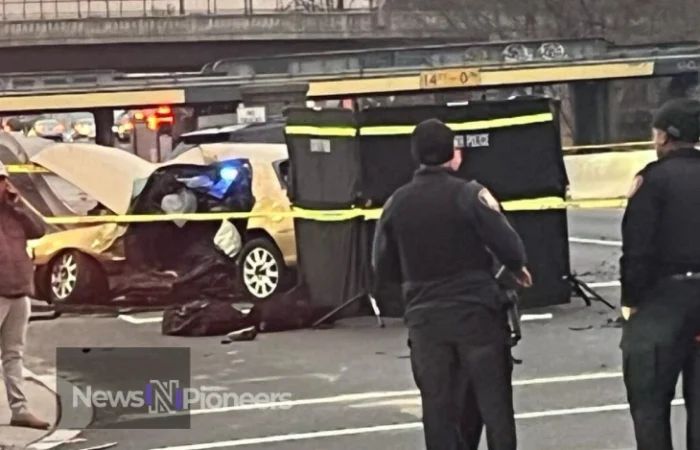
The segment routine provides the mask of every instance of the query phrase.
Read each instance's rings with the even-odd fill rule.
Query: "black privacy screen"
[[[457,129],[457,139],[463,146],[463,163],[458,173],[465,179],[475,179],[488,187],[502,201],[550,196],[564,197],[568,183],[561,148],[557,116],[543,122],[556,108],[549,99],[516,100],[477,102],[456,106],[429,105],[423,106],[374,108],[361,111],[357,120],[361,129],[358,148],[360,169],[358,200],[362,204],[382,205],[397,188],[409,181],[417,166],[410,152],[411,128],[426,119],[437,118]]]
[[[436,117],[455,129],[458,144],[463,150],[463,163],[457,175],[485,184],[500,201],[549,197],[564,198],[568,183],[559,136],[558,103],[548,99],[515,99],[503,101],[485,101],[456,106],[438,105],[372,108],[364,110],[292,108],[286,111],[287,123],[286,138],[290,156],[291,178],[290,198],[296,206],[312,209],[337,209],[382,206],[397,188],[410,181],[417,166],[411,155],[410,144],[412,129],[421,121]],[[345,223],[297,220],[297,243],[301,270],[309,285],[316,303],[334,305],[370,289],[369,262],[372,224],[352,221]],[[566,303],[570,301],[568,238],[566,210],[511,212],[507,214],[526,245],[535,285],[524,294],[523,308]],[[378,299],[386,315],[401,315],[400,289],[379,287]]]
[[[327,109],[319,110],[308,108],[290,108],[284,111],[287,121],[285,134],[290,160],[290,182],[289,196],[293,203],[302,208],[317,209],[341,209],[351,207],[356,200],[360,176],[357,147],[355,118],[352,110],[342,109]]]

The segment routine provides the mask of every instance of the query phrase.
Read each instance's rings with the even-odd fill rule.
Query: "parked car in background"
[[[94,141],[96,137],[96,124],[94,118],[85,118],[74,121],[72,125],[72,140],[75,141],[83,140]]]
[[[28,137],[40,137],[53,140],[59,142],[64,142],[66,135],[66,127],[59,120],[51,118],[43,118],[35,121],[29,130],[27,134]]]
[[[134,126],[132,120],[131,113],[127,111],[121,114],[116,118],[115,123],[112,129],[114,135],[118,141],[122,143],[126,143],[130,142],[133,131]]]
[[[253,192],[256,202],[252,212],[273,213],[267,217],[251,218],[248,222],[246,234],[243,239],[244,244],[239,256],[239,265],[240,275],[248,292],[254,297],[262,300],[277,292],[285,289],[297,280],[294,276],[297,263],[297,253],[293,218],[282,215],[275,217],[274,212],[287,213],[291,212],[291,203],[287,195],[289,168],[288,152],[286,144],[234,143],[214,143],[189,146],[182,146],[175,150],[168,163],[189,163],[206,164],[240,158],[250,161],[253,171]]]

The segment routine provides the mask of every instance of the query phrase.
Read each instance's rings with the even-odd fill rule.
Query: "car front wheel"
[[[246,290],[255,299],[262,300],[269,297],[283,288],[286,280],[287,269],[282,256],[276,245],[269,240],[264,238],[255,238],[245,244],[241,252],[240,261],[240,275]]]
[[[83,253],[73,250],[60,253],[50,261],[48,269],[48,293],[52,303],[81,303],[85,302],[96,303],[104,302],[108,289],[108,284],[105,272],[101,265],[91,257]]]

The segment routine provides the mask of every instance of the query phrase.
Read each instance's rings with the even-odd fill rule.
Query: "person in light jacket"
[[[10,425],[38,429],[49,429],[51,424],[38,418],[28,410],[26,397],[23,388],[23,354],[31,309],[30,297],[34,295],[33,264],[27,252],[27,240],[41,238],[45,234],[44,221],[29,208],[8,180],[8,174],[4,165],[0,162],[0,355],[9,406],[12,413]]]

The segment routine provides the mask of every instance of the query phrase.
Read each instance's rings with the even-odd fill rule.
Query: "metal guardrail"
[[[173,17],[199,15],[205,16],[218,15],[234,15],[249,16],[263,14],[315,13],[320,14],[343,12],[368,12],[375,9],[377,0],[0,0],[0,20],[7,21],[61,20],[105,18]]]

